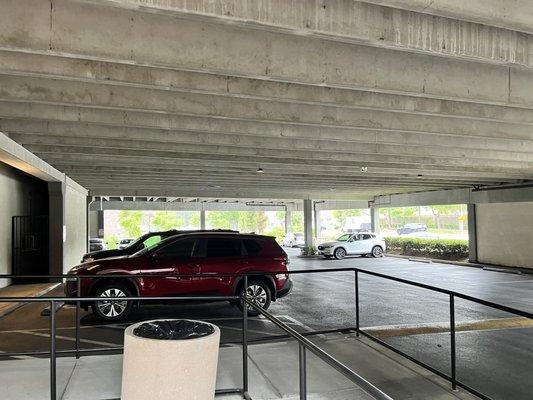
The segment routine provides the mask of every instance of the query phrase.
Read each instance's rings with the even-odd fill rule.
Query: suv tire
[[[132,312],[133,301],[116,301],[94,301],[91,306],[93,313],[97,318],[106,321],[117,321],[125,319]],[[118,282],[116,283],[108,283],[97,287],[93,294],[96,297],[127,297],[131,296],[131,292],[125,284]]]
[[[383,257],[383,248],[380,246],[374,246],[372,249],[372,256],[375,258]]]
[[[271,291],[267,284],[265,282],[258,280],[253,280],[248,283],[248,297],[251,297],[253,301],[260,304],[264,310],[268,309],[271,303],[272,296]],[[259,312],[254,309],[248,308],[248,316],[258,316]],[[239,296],[243,296],[244,292],[244,287],[240,287]],[[242,301],[238,301],[238,306],[241,311],[243,311]]]
[[[344,248],[340,247],[334,251],[334,255],[335,259],[339,260],[345,258],[346,256],[346,251]]]

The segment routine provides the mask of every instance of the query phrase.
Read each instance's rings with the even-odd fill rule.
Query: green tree
[[[207,222],[211,228],[216,229],[231,229],[238,230],[239,211],[210,211],[206,213],[206,218]]]
[[[129,237],[136,238],[141,236],[141,222],[143,215],[143,211],[121,210],[118,216],[118,220],[119,224]]]
[[[165,231],[163,230],[177,229],[183,226],[183,219],[179,217],[176,211],[156,211],[153,216],[151,222],[152,226],[160,230]]]
[[[291,217],[291,226],[292,232],[304,232],[303,212],[297,212],[292,212]]]

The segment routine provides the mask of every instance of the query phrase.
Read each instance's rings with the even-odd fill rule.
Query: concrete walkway
[[[437,399],[441,400],[470,399],[475,398],[461,391],[452,391],[448,383],[380,346],[364,339],[359,339],[352,335],[333,334],[314,338],[315,343],[395,399]],[[64,400],[101,400],[116,399],[120,397],[122,355],[87,356],[77,360],[70,358],[57,359],[57,384],[58,398]],[[298,345],[293,341],[250,345],[249,350],[249,386],[252,399],[298,399]],[[0,386],[3,392],[2,399],[11,400],[25,398],[36,400],[49,398],[49,359],[26,358],[13,360],[0,361]],[[307,357],[308,399],[367,400],[372,398],[335,370],[308,352]],[[232,346],[220,348],[217,388],[233,388],[241,386],[241,348]],[[219,396],[223,399],[236,399],[240,396]]]
[[[36,284],[31,284],[11,285],[0,289],[0,297],[37,297],[42,296],[60,285],[60,283],[38,283]],[[0,318],[15,310],[25,303],[0,302]]]

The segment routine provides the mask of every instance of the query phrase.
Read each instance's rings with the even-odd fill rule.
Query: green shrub
[[[392,237],[386,237],[385,240],[387,248],[387,252],[404,255],[449,260],[460,260],[468,257],[468,241],[456,239],[436,239],[414,238]]]
[[[318,252],[316,247],[314,246],[308,246],[301,248],[301,255],[303,256],[307,256],[316,255],[317,253]]]

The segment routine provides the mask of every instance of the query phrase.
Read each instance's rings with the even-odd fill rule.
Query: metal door
[[[47,275],[49,272],[49,239],[48,216],[12,216],[12,270],[14,275]],[[31,283],[44,280],[15,279],[12,283]]]

